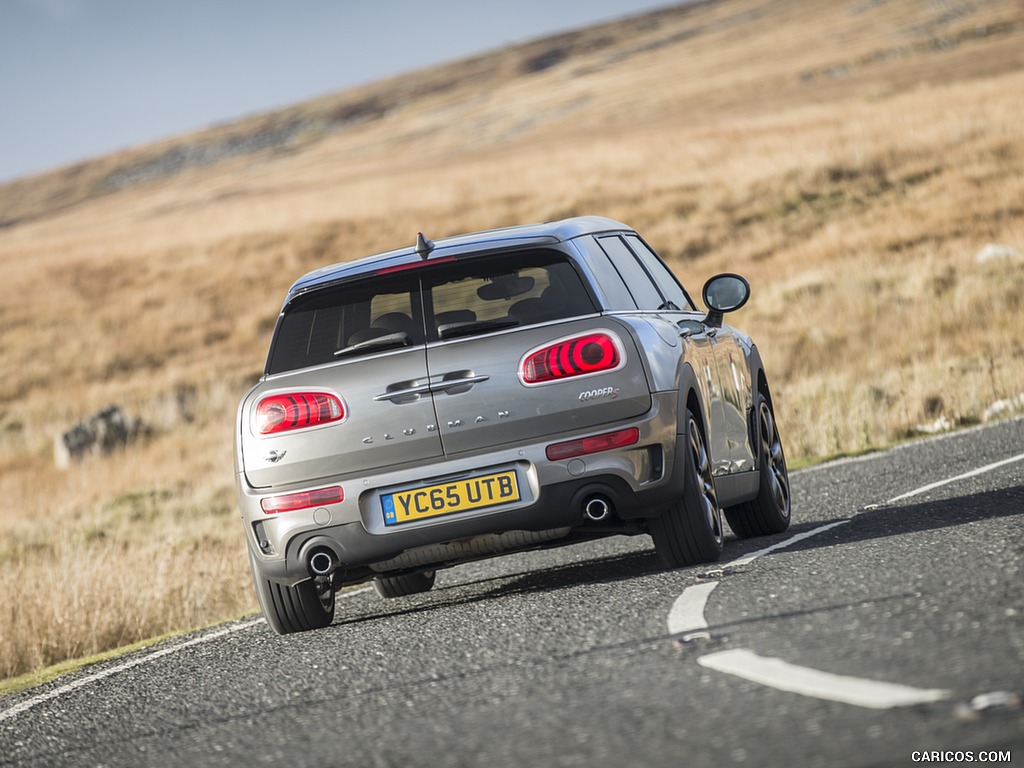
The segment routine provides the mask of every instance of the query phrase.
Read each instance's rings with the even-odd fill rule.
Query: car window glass
[[[648,310],[657,310],[666,302],[646,271],[634,255],[619,237],[604,237],[597,240],[623,278],[639,309]]]
[[[599,246],[593,237],[587,236],[579,238],[575,241],[587,254],[590,267],[594,271],[597,284],[602,294],[606,310],[636,310],[637,306],[625,284],[622,277],[611,261],[606,252]]]
[[[285,310],[272,343],[267,372],[272,374],[323,364],[438,339],[477,335],[502,329],[595,313],[596,307],[578,272],[563,253],[535,250],[467,258],[437,266],[428,265],[415,273],[385,274],[319,290],[293,300]],[[422,305],[429,310],[425,336]],[[421,299],[421,278],[425,295]]]
[[[418,280],[407,276],[387,276],[320,290],[306,296],[300,296],[289,304],[279,324],[271,350],[267,371],[271,374],[333,362],[342,350],[376,340],[379,345],[366,349],[366,353],[379,350],[385,338],[393,339],[392,348],[423,343],[422,322],[414,320],[414,307],[419,289]]]
[[[666,302],[670,302],[674,308],[681,310],[692,310],[694,307],[676,277],[656,254],[637,236],[628,234],[625,238],[628,245],[640,259],[650,274],[655,280]]]
[[[595,307],[578,274],[565,256],[552,251],[516,251],[491,256],[463,259],[439,269],[425,277],[425,288],[429,294],[425,303],[432,310],[427,325],[430,338],[453,338],[594,313]]]

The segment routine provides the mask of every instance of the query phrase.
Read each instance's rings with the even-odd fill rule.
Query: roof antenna
[[[416,247],[416,252],[422,259],[426,260],[434,249],[435,245],[434,242],[425,237],[422,232],[419,232],[417,236]]]

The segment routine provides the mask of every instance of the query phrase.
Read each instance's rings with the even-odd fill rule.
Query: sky
[[[478,0],[189,0],[0,0],[0,183],[147,142],[299,102],[356,85],[535,38],[674,4],[674,0],[523,0],[495,3]]]

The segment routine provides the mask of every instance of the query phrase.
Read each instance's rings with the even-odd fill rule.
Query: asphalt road
[[[927,762],[1024,760],[1024,712],[1011,696],[1024,694],[1024,425],[1020,419],[794,474],[794,523],[787,534],[742,542],[729,538],[719,567],[662,572],[647,537],[607,539],[590,545],[512,556],[444,571],[432,593],[385,602],[366,589],[341,598],[335,624],[326,630],[278,639],[256,618],[173,641],[0,700],[0,766],[536,766],[896,766]]]

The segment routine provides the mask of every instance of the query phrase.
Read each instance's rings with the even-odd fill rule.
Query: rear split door
[[[578,272],[564,254],[551,250],[532,249],[462,259],[424,277],[428,369],[444,454],[453,455],[595,427],[646,413],[651,405],[648,383],[635,343],[623,325],[597,314],[595,304]]]
[[[426,462],[442,455],[428,378],[418,278],[393,275],[318,291],[287,305],[278,326],[268,364],[268,375],[244,401],[240,435],[246,477],[251,486],[265,488],[291,484],[311,484],[320,479]]]

